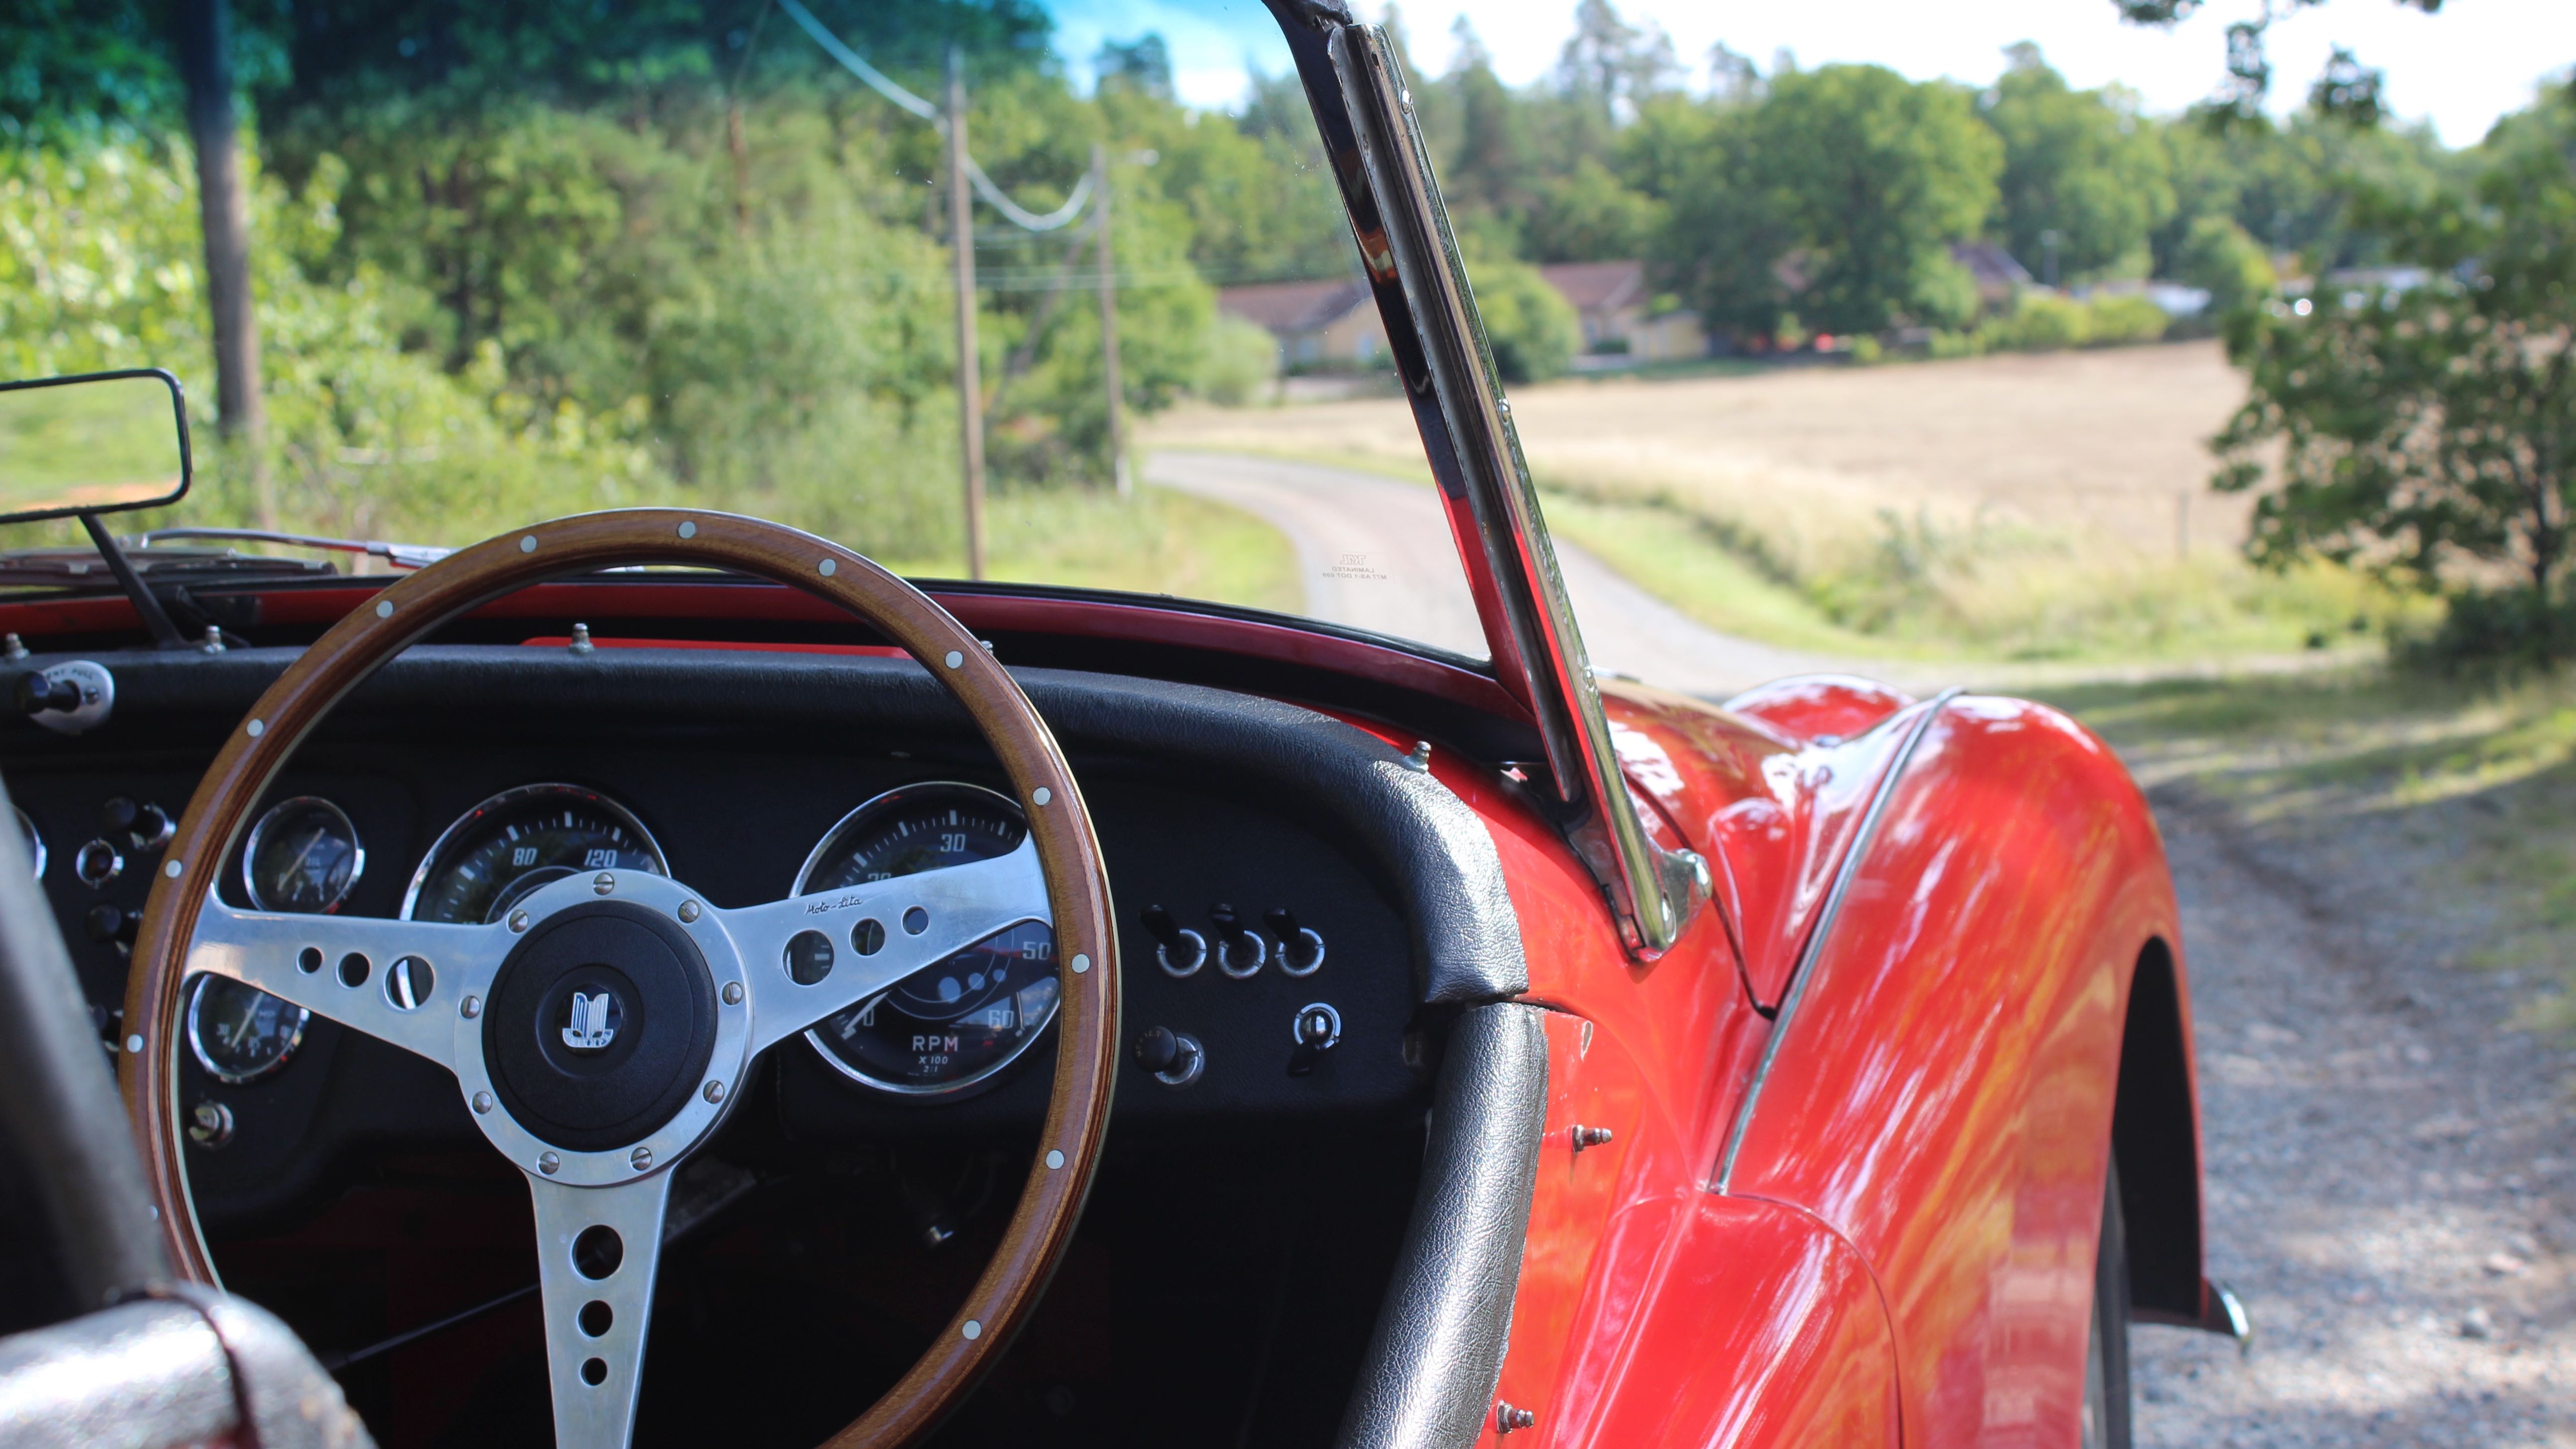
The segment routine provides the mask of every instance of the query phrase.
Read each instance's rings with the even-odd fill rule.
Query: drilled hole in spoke
[[[929,925],[929,914],[924,908],[916,906],[906,910],[902,918],[903,927],[909,934],[918,935],[926,931]]]
[[[829,975],[834,963],[834,948],[831,939],[820,931],[808,930],[796,934],[785,947],[785,964],[791,979],[800,985],[816,985]]]
[[[307,946],[300,951],[297,958],[297,967],[303,974],[310,975],[318,973],[324,964],[324,953],[317,947]]]
[[[614,1316],[611,1306],[604,1301],[592,1300],[582,1307],[577,1316],[578,1327],[584,1335],[595,1338],[604,1335],[613,1326]]]
[[[614,1230],[603,1225],[596,1225],[584,1230],[576,1239],[573,1246],[573,1265],[583,1277],[596,1281],[613,1275],[622,1263],[623,1251],[622,1239]]]
[[[363,953],[350,952],[342,958],[338,967],[338,978],[344,986],[355,988],[365,984],[372,970],[372,964]]]
[[[597,1387],[605,1382],[608,1372],[608,1367],[604,1360],[599,1358],[590,1358],[583,1363],[579,1371],[581,1379],[586,1385]]]
[[[407,1011],[416,1009],[429,997],[434,985],[434,972],[429,962],[419,956],[406,956],[394,961],[389,968],[386,986],[388,998],[397,1009]]]
[[[861,920],[852,930],[850,938],[853,949],[862,956],[872,955],[883,948],[886,937],[885,928],[881,922],[873,918]]]

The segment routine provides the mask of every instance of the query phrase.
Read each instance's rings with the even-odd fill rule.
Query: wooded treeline
[[[2222,310],[2271,285],[2276,261],[2302,275],[2385,260],[2386,240],[2352,222],[2349,198],[2360,186],[2422,197],[2446,185],[2460,169],[2427,128],[2365,123],[2312,105],[2283,122],[2217,102],[2178,116],[2150,116],[2130,92],[2074,89],[2030,44],[2013,46],[1998,82],[1982,90],[1947,81],[1914,82],[1874,65],[1803,68],[1787,53],[1760,64],[1722,48],[1693,65],[1655,27],[1626,22],[1610,0],[1580,0],[1558,67],[1534,87],[1503,85],[1473,29],[1460,21],[1444,71],[1417,75],[1416,103],[1445,188],[1472,249],[1542,262],[1646,257],[1669,305],[1694,307],[1718,336],[1741,346],[1788,331],[1877,334],[1901,327],[1966,328],[1977,320],[1977,289],[1950,253],[1957,242],[1997,242],[2039,278],[2069,285],[2155,276],[2210,289]]]
[[[446,538],[527,515],[681,493],[782,517],[897,557],[938,555],[956,542],[953,352],[939,132],[860,85],[761,0],[563,6],[393,0],[251,0],[234,15],[258,310],[266,343],[273,460],[294,520],[340,532]],[[946,48],[963,49],[975,154],[1002,189],[1039,210],[1064,200],[1104,145],[1113,162],[1123,390],[1131,407],[1152,409],[1191,389],[1242,391],[1270,373],[1269,338],[1214,311],[1214,281],[1330,270],[1350,245],[1303,110],[1208,115],[1179,105],[1158,39],[1111,49],[1094,92],[1079,94],[1047,51],[1048,19],[1024,0],[814,0],[815,17],[899,79],[935,96]],[[0,318],[0,368],[17,377],[147,362],[175,366],[210,403],[202,259],[166,2],[35,0],[0,19]],[[1089,223],[1032,235],[978,206],[982,374],[998,486],[1101,481],[1106,427],[1099,320],[1091,280]],[[192,513],[252,511],[242,459],[217,456]]]

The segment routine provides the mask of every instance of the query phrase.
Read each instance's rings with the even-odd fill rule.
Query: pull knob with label
[[[1154,1026],[1139,1035],[1132,1050],[1132,1056],[1137,1065],[1166,1086],[1183,1087],[1197,1080],[1204,1068],[1204,1051],[1197,1039],[1185,1033],[1178,1033],[1161,1026]]]
[[[82,694],[78,684],[70,679],[49,678],[45,673],[30,671],[19,676],[14,686],[13,697],[16,711],[29,716],[50,711],[71,712],[82,705]]]

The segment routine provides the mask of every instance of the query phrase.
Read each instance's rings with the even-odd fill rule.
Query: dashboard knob
[[[1137,1065],[1166,1086],[1185,1087],[1198,1079],[1204,1067],[1204,1052],[1196,1038],[1155,1025],[1139,1035],[1132,1052]]]
[[[90,908],[84,919],[84,932],[90,940],[104,944],[114,941],[131,947],[139,932],[140,912],[126,912],[114,904],[101,903]]]
[[[29,672],[19,676],[14,688],[14,702],[19,712],[29,716],[50,711],[68,712],[79,708],[83,700],[78,682],[68,679],[49,679],[41,672]]]
[[[1158,1074],[1166,1071],[1179,1060],[1180,1048],[1178,1036],[1166,1028],[1155,1025],[1139,1035],[1133,1050],[1134,1059],[1146,1072]]]
[[[130,797],[119,796],[109,798],[100,805],[99,821],[102,834],[112,835],[135,830],[141,807]]]
[[[175,824],[164,808],[154,803],[146,802],[140,805],[130,829],[130,837],[138,847],[153,849],[165,845],[175,833]]]

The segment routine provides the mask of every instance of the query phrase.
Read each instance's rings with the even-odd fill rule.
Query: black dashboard
[[[1010,827],[982,742],[900,661],[633,651],[611,661],[529,649],[419,651],[364,688],[298,755],[224,873],[226,895],[275,908],[479,918],[506,908],[511,866],[662,868],[724,907],[787,896],[814,872],[914,869],[946,858],[884,844],[918,829],[967,854]],[[1421,945],[1453,935],[1406,917],[1421,860],[1454,857],[1436,838],[1389,851],[1404,812],[1338,797],[1296,747],[1325,732],[1380,794],[1431,783],[1373,737],[1302,711],[1211,691],[1070,676],[1031,683],[1076,720],[1068,745],[1108,860],[1121,933],[1127,1039],[1139,1045],[1117,1088],[1119,1134],[1171,1132],[1248,1117],[1394,1117],[1427,1100],[1424,1012],[1436,995]],[[329,1190],[331,1168],[359,1147],[469,1144],[476,1134],[446,1074],[391,1047],[264,999],[268,1014],[220,1001],[187,1016],[181,1109],[199,1124],[189,1155],[198,1204],[211,1232],[275,1222]],[[234,656],[126,666],[118,714],[82,739],[11,735],[5,764],[12,794],[46,849],[43,879],[107,1041],[115,1043],[132,925],[147,895],[161,821],[182,811],[215,738],[281,663]],[[1052,1050],[1047,982],[1017,992],[1019,1043],[967,1043],[965,1070],[871,1071],[858,1023],[781,1045],[759,1087],[787,1139],[818,1145],[989,1135],[1033,1126],[1045,1107]],[[1245,711],[1293,716],[1302,741],[1270,739],[1246,756]],[[892,1051],[923,1045],[918,1022],[887,1000]],[[988,991],[967,1027],[1005,1025],[1015,1001]],[[1022,964],[1044,953],[1043,926],[1004,943]],[[933,1004],[960,979],[922,985]],[[1237,730],[1192,729],[1222,713]],[[634,708],[639,691],[679,704]]]
[[[1369,1383],[1376,1323],[1418,1320],[1449,1281],[1450,1199],[1416,1185],[1473,1175],[1481,1023],[1528,986],[1518,926],[1486,822],[1404,753],[1345,721],[1261,696],[1098,672],[1014,670],[1070,759],[1103,844],[1118,919],[1126,1042],[1103,1167],[1070,1254],[1038,1316],[938,1443],[1199,1443],[1213,1424],[1254,1445],[1321,1443]],[[458,644],[412,649],[350,695],[263,800],[254,860],[226,862],[224,891],[271,905],[380,916],[503,912],[530,870],[661,867],[718,906],[757,905],[814,882],[991,852],[1013,833],[983,790],[1001,782],[965,711],[910,662],[853,654]],[[812,1444],[844,1422],[923,1352],[997,1235],[1047,1101],[1054,1034],[1039,1024],[1016,1054],[932,1061],[902,1034],[840,1058],[802,1037],[770,1050],[712,1140],[680,1167],[651,1353],[695,1372],[646,1376],[647,1441]],[[327,1021],[217,1013],[216,1067],[180,1047],[182,1112],[209,1107],[184,1151],[197,1206],[227,1284],[280,1313],[317,1350],[388,1445],[550,1443],[526,1187],[476,1131],[447,1071]],[[155,838],[292,650],[98,654],[117,680],[111,716],[76,738],[0,722],[0,773],[46,847],[43,880],[109,1047],[121,1042],[127,936],[160,862]],[[997,1029],[1044,1007],[1047,952],[1022,929],[1000,986],[921,981],[911,1011]],[[0,1251],[0,1285],[35,1271]],[[772,1410],[756,1431],[741,1416],[747,1400]]]

